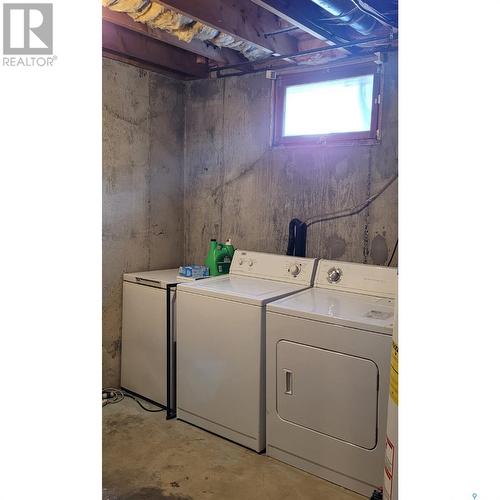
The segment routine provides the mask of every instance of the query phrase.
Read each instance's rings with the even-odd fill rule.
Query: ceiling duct
[[[377,21],[373,16],[364,13],[358,8],[356,3],[351,0],[312,0],[312,2],[319,6],[334,16],[335,20],[347,25],[353,29],[364,35],[370,35],[379,25]]]

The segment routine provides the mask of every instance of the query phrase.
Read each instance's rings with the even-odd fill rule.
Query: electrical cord
[[[289,235],[286,255],[305,256],[306,250],[307,228],[316,223],[338,219],[358,214],[365,209],[375,200],[399,177],[396,173],[382,188],[380,191],[370,197],[362,203],[349,209],[344,209],[334,213],[314,216],[307,219],[303,222],[296,218],[292,219],[289,224]],[[393,257],[391,255],[391,263]]]
[[[322,215],[310,217],[310,218],[305,220],[304,223],[307,227],[320,222],[328,221],[342,218],[358,214],[365,209],[375,200],[398,178],[398,174],[395,174],[378,192],[370,197],[362,203],[354,207],[329,214]]]
[[[142,404],[140,400],[134,396],[127,393],[119,389],[110,387],[102,390],[102,407],[106,406],[109,404],[115,404],[121,402],[126,396],[132,399],[144,410],[150,412],[160,412],[165,411],[163,408],[155,409],[148,408]]]
[[[133,396],[129,394],[125,393],[125,397],[128,397],[134,400],[140,407],[146,411],[151,412],[160,412],[165,411],[163,408],[153,409],[148,408],[143,405],[138,398],[136,398]]]
[[[391,264],[395,255],[398,245],[398,239],[397,239],[393,250],[391,256],[387,265],[388,268]]]
[[[109,404],[114,404],[119,402],[123,400],[124,396],[123,392],[117,389],[113,388],[104,388],[102,391],[102,405],[103,407]]]

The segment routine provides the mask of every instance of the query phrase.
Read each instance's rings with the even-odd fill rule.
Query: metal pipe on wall
[[[299,65],[290,63],[285,65],[277,67],[269,67],[269,66],[241,72],[235,72],[224,74],[217,74],[216,78],[224,78],[262,73],[269,71],[283,72],[287,70],[308,71],[313,71],[325,69],[325,65],[321,66],[315,66]],[[380,53],[385,53],[397,50],[396,48],[383,48],[385,49],[375,48],[375,51],[367,53],[360,57],[356,55],[340,58],[336,64],[331,62],[326,65],[327,68],[348,64],[352,64],[361,61],[366,61],[370,56],[373,57]]]
[[[217,72],[217,74],[225,70],[234,69],[238,69],[257,64],[269,64],[280,60],[318,53],[343,48],[357,46],[369,43],[375,43],[379,45],[391,44],[396,38],[378,37],[372,37],[361,40],[330,46],[321,47],[310,49],[292,54],[275,56],[256,62],[249,61],[225,66],[219,67],[215,67],[208,70],[211,72]],[[376,50],[376,47],[366,47],[366,49],[371,49]],[[256,71],[265,71],[265,69],[260,69]],[[251,70],[249,71],[253,72],[255,71]]]

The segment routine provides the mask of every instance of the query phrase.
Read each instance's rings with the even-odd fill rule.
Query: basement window
[[[378,138],[380,97],[380,77],[377,64],[372,63],[313,72],[283,75],[277,78],[275,98],[274,145],[288,145],[342,143],[353,143],[357,142],[370,143],[376,142]]]

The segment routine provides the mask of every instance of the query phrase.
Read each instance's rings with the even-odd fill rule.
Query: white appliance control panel
[[[339,290],[369,295],[391,298],[396,297],[397,287],[397,268],[346,262],[327,260],[319,260],[314,283],[315,287]]]
[[[311,285],[313,281],[315,266],[317,259],[273,254],[241,250],[236,250],[231,263],[230,274],[242,276],[250,276],[278,281]]]

